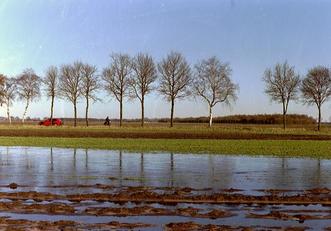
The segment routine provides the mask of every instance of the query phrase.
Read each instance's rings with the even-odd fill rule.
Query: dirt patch
[[[192,188],[168,187],[116,187],[112,188],[108,185],[94,184],[94,188],[114,189],[114,191],[105,193],[88,193],[64,195],[40,192],[0,192],[0,199],[9,199],[0,202],[0,211],[15,214],[30,214],[84,216],[98,217],[102,216],[116,218],[114,217],[145,216],[155,216],[162,217],[172,216],[189,218],[196,222],[195,218],[204,219],[215,224],[203,225],[194,222],[178,223],[170,223],[164,226],[168,230],[288,230],[305,230],[301,227],[285,227],[233,226],[224,226],[216,225],[220,220],[214,221],[212,219],[222,219],[240,214],[247,219],[268,219],[278,221],[295,221],[301,224],[310,219],[331,220],[329,209],[318,206],[305,209],[286,208],[282,209],[282,205],[309,205],[313,204],[324,205],[331,205],[330,189],[324,188],[318,188],[299,191],[294,195],[285,195],[273,189],[266,189],[264,195],[262,190],[256,195],[241,194],[238,189],[223,189],[216,192],[210,190],[202,191]],[[97,224],[87,224],[71,221],[43,221],[13,220],[6,218],[0,218],[0,230],[11,230],[15,227],[17,231],[32,227],[37,230],[81,230],[88,229],[97,230],[145,228],[151,226],[147,224],[133,224],[116,222]],[[108,202],[116,203],[110,205]],[[158,227],[165,224],[160,223]],[[168,206],[160,206],[164,204]]]
[[[208,224],[210,225],[204,225],[193,222],[183,222],[181,223],[170,223],[166,225],[165,226],[165,230],[168,231],[184,231],[188,230],[195,231],[204,231],[208,230],[217,231],[241,231],[262,230],[270,230],[295,231],[302,231],[306,229],[306,227],[278,227],[272,226],[274,227],[262,226],[248,226],[250,227],[242,226],[217,225]]]
[[[153,227],[149,224],[137,223],[122,223],[116,222],[102,223],[90,224],[80,223],[72,221],[64,221],[64,220],[52,222],[44,221],[34,221],[24,220],[20,219],[20,220],[11,219],[4,217],[0,217],[0,230],[47,230],[51,231],[76,230],[97,230],[95,229],[104,230],[122,229],[131,230],[136,228],[140,229],[141,228]]]
[[[12,183],[7,186],[11,189],[15,189],[19,186],[15,183]]]
[[[331,216],[329,215],[324,216],[318,215],[298,214],[294,214],[294,215],[283,212],[277,211],[271,211],[270,213],[266,214],[257,214],[251,213],[248,215],[247,216],[248,218],[265,219],[284,220],[294,220],[299,222],[300,223],[304,223],[305,220],[309,220],[314,219],[314,220],[318,219],[325,220],[331,219]]]
[[[124,208],[126,207],[116,208],[89,208],[85,210],[85,213],[90,215],[105,216],[180,216],[198,218],[209,218],[213,219],[227,217],[235,215],[232,212],[220,210],[215,209],[207,213],[201,213],[201,209],[190,207],[186,208],[170,209],[160,208],[156,208],[149,206],[140,206],[142,207]]]
[[[37,213],[58,214],[73,214],[75,213],[75,209],[71,206],[66,204],[57,203],[45,204],[35,204],[37,203],[29,204],[25,204],[21,202],[23,201],[16,201],[12,202],[0,202],[0,211],[14,212],[17,213]]]
[[[93,200],[101,202],[105,202],[124,203],[128,202],[139,203],[191,203],[195,204],[200,203],[223,204],[255,204],[266,205],[270,204],[297,205],[307,205],[312,204],[331,205],[331,200],[330,193],[326,193],[326,189],[322,189],[322,193],[318,194],[317,191],[320,189],[312,189],[312,191],[304,191],[295,195],[268,194],[259,196],[236,193],[221,191],[220,193],[204,192],[196,194],[187,189],[179,189],[171,191],[157,192],[152,188],[140,187],[129,187],[127,188],[119,188],[116,192],[108,193],[94,193],[63,195],[48,193],[43,193],[31,191],[29,192],[17,192],[13,193],[7,192],[0,192],[0,198],[4,199],[19,200],[26,200],[31,199],[37,201],[66,200],[77,202],[89,200]],[[108,188],[108,185],[103,185],[101,188]],[[95,188],[100,188],[97,184]]]

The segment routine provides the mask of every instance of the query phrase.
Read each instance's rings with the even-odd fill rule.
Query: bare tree
[[[58,89],[57,88],[59,75],[58,68],[54,66],[50,66],[46,71],[45,76],[43,80],[43,84],[44,84],[46,88],[45,87],[46,96],[50,98],[51,98],[50,121],[51,120],[52,122],[53,116],[54,100],[57,95],[58,91]]]
[[[85,114],[86,126],[89,126],[88,116],[89,104],[89,100],[95,101],[99,100],[95,94],[95,93],[99,88],[100,87],[98,81],[99,81],[97,73],[97,68],[88,64],[83,64],[82,69],[82,94],[85,98],[86,102],[86,107]]]
[[[183,98],[189,95],[190,93],[188,89],[191,79],[190,72],[190,68],[185,59],[180,53],[176,52],[172,52],[158,64],[158,68],[160,75],[159,89],[160,94],[164,95],[167,100],[171,102],[171,111],[170,126],[173,127],[173,121],[175,100]]]
[[[122,126],[123,112],[123,99],[127,94],[129,78],[132,71],[131,59],[128,54],[115,53],[111,55],[111,65],[103,70],[103,79],[106,83],[105,90],[109,93],[114,96],[119,103],[120,109],[120,126]]]
[[[141,126],[144,127],[144,106],[145,96],[151,92],[153,88],[152,85],[155,81],[157,77],[157,71],[152,57],[147,54],[139,53],[133,60],[132,65],[133,73],[132,77],[129,82],[130,88],[130,96],[133,98],[138,98],[141,104]]]
[[[231,73],[231,69],[228,63],[221,63],[216,57],[212,57],[198,63],[195,67],[196,72],[195,74],[195,78],[193,81],[193,90],[195,95],[201,97],[208,103],[209,109],[209,127],[213,126],[212,125],[212,110],[215,105],[223,102],[229,104],[232,100],[235,101],[237,97],[236,93],[239,87],[230,80]]]
[[[321,110],[322,104],[330,98],[331,94],[331,74],[329,69],[321,66],[317,66],[309,70],[307,75],[303,80],[301,86],[301,90],[304,102],[310,105],[316,104],[318,111],[318,131],[320,131],[321,119]]]
[[[269,67],[265,72],[263,79],[266,85],[265,92],[267,94],[270,96],[271,100],[282,104],[283,108],[283,128],[286,129],[286,116],[290,100],[296,99],[300,83],[300,78],[298,74],[296,74],[293,66],[290,67],[286,61],[285,63],[281,64],[277,63],[272,71]]]
[[[7,116],[9,123],[10,124],[11,124],[10,107],[15,99],[17,95],[17,87],[16,82],[17,82],[15,78],[7,78],[6,76],[3,90],[4,94],[4,102],[2,102],[6,105],[7,111]]]
[[[5,84],[7,77],[4,75],[0,73],[0,105],[2,106],[5,102]]]
[[[17,90],[19,99],[23,100],[27,103],[26,104],[22,118],[22,123],[26,122],[25,121],[26,114],[30,103],[40,97],[40,86],[41,78],[37,75],[35,73],[32,69],[27,69],[23,71],[23,72],[17,79]]]
[[[82,89],[82,78],[83,80],[82,70],[83,64],[80,62],[76,62],[72,65],[68,64],[61,67],[60,82],[59,88],[61,96],[66,99],[67,99],[73,104],[74,110],[74,125],[76,128],[77,124],[77,103],[81,95]]]

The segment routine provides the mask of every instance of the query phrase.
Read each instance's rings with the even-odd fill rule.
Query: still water
[[[322,187],[331,187],[331,160],[287,158],[272,158],[237,156],[190,154],[156,153],[128,153],[124,151],[91,150],[75,149],[43,148],[17,147],[0,147],[0,184],[4,185],[14,182],[20,185],[31,186],[38,188],[50,185],[63,185],[92,184],[100,183],[105,184],[111,183],[116,186],[165,186],[222,189],[235,188],[249,191],[268,188],[277,189],[302,189]]]
[[[107,189],[95,187],[78,187],[82,185],[109,185],[119,188],[130,186],[165,187],[186,187],[217,192],[223,189],[240,189],[242,194],[259,195],[261,189],[271,189],[302,190],[316,188],[331,188],[331,160],[292,158],[273,158],[240,156],[195,154],[155,153],[129,153],[124,151],[46,148],[18,147],[0,147],[0,192],[34,191],[59,194],[88,193],[111,193],[112,188]],[[7,216],[17,219],[21,218],[32,220],[54,220],[67,219],[88,222],[107,222],[111,221],[128,222],[147,222],[156,225],[152,230],[161,229],[165,223],[192,221],[202,224],[249,225],[268,225],[310,227],[321,229],[331,226],[331,220],[307,220],[304,225],[292,220],[253,219],[246,216],[251,211],[266,213],[272,210],[277,211],[295,209],[299,210],[306,209],[315,210],[319,213],[330,214],[329,208],[318,205],[311,205],[307,207],[297,206],[267,205],[259,209],[253,205],[226,205],[199,204],[193,205],[207,210],[216,209],[235,211],[236,215],[228,218],[214,219],[191,218],[178,216],[154,216],[150,217],[138,216],[121,217],[111,216],[100,217],[83,215],[77,216],[73,215],[67,216],[60,215],[9,213],[0,211],[0,216]],[[106,207],[124,206],[105,202],[93,201],[75,205],[77,210],[83,209],[87,206]],[[175,206],[175,208],[194,206],[192,205],[183,203]],[[17,183],[18,189],[12,189],[7,186],[11,183]],[[154,207],[162,207],[163,205],[157,203]],[[123,205],[130,208],[130,203]]]

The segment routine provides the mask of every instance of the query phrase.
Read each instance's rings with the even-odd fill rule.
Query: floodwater
[[[143,187],[156,192],[163,192],[170,188],[190,188],[191,194],[211,194],[230,189],[242,195],[251,195],[256,196],[263,195],[265,190],[284,190],[283,195],[295,195],[309,189],[324,188],[331,188],[331,160],[288,158],[271,158],[239,156],[160,153],[129,153],[122,151],[48,148],[14,147],[0,147],[0,192],[6,193],[21,192],[45,192],[58,195],[101,193],[112,194],[131,187]],[[95,223],[115,221],[131,223],[140,222],[155,225],[151,228],[144,228],[154,230],[163,229],[166,224],[173,222],[186,222],[191,221],[202,224],[240,225],[254,227],[262,226],[273,227],[308,227],[322,230],[327,227],[331,227],[331,220],[327,219],[331,213],[331,208],[317,204],[307,205],[290,205],[274,204],[259,206],[252,204],[193,203],[177,203],[173,205],[165,205],[161,203],[147,204],[149,206],[171,210],[183,208],[196,208],[201,210],[203,214],[214,209],[232,212],[231,216],[215,218],[186,216],[179,214],[172,214],[161,216],[151,214],[147,215],[131,215],[125,216],[107,215],[99,216],[83,213],[88,208],[133,208],[137,206],[145,206],[145,203],[135,204],[128,202],[119,204],[108,201],[88,200],[73,203],[66,199],[58,199],[53,201],[38,201],[39,204],[46,203],[62,203],[72,205],[75,209],[75,214],[26,213],[22,212],[0,211],[0,216],[8,216],[14,219],[41,220],[53,221],[60,220],[71,220],[79,222]],[[302,213],[321,216],[317,219],[313,218],[299,222],[295,219],[257,218],[248,216],[252,213],[260,215],[267,214],[272,211],[281,212],[286,211],[286,215]],[[17,188],[7,187],[12,183],[18,184]],[[25,204],[34,203],[26,199]]]

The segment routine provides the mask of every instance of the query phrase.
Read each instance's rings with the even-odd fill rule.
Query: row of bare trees
[[[174,110],[176,101],[186,97],[192,97],[201,98],[209,107],[209,126],[212,126],[213,107],[219,103],[229,104],[237,99],[238,85],[234,84],[231,78],[232,71],[228,63],[223,63],[216,57],[211,57],[200,61],[192,67],[187,62],[184,56],[177,52],[171,52],[157,64],[149,54],[138,53],[135,57],[120,53],[111,54],[111,63],[105,68],[99,72],[95,66],[77,61],[72,64],[66,64],[59,67],[52,66],[47,69],[43,78],[39,77],[32,69],[27,69],[21,74],[15,78],[9,78],[0,74],[0,103],[7,106],[7,115],[10,123],[10,107],[16,98],[25,101],[25,107],[22,119],[23,124],[30,103],[40,97],[43,90],[51,102],[50,116],[52,120],[55,97],[64,99],[72,103],[74,111],[74,126],[77,126],[77,102],[84,97],[86,106],[85,111],[86,126],[89,126],[88,116],[90,103],[100,100],[97,96],[98,91],[104,90],[115,98],[119,102],[120,126],[122,126],[123,116],[123,103],[126,98],[139,100],[141,107],[141,127],[144,123],[145,97],[153,91],[156,91],[170,102],[170,126],[173,127]],[[266,87],[265,92],[270,96],[271,100],[283,104],[283,125],[286,129],[286,117],[290,100],[299,100],[299,92],[304,104],[316,104],[318,111],[318,129],[320,130],[322,104],[331,97],[331,70],[320,65],[309,70],[305,77],[301,80],[299,75],[295,71],[294,67],[286,63],[277,64],[272,68],[266,69],[263,79]]]
[[[163,96],[170,102],[171,106],[170,115],[171,119],[170,126],[173,127],[174,110],[176,101],[188,96],[199,97],[206,101],[209,107],[209,125],[212,126],[212,109],[218,103],[229,103],[236,100],[237,94],[238,86],[231,81],[231,69],[228,63],[223,63],[215,57],[200,61],[192,69],[189,65],[183,55],[177,52],[171,52],[163,59],[159,63],[155,63],[152,57],[148,54],[139,53],[134,58],[126,54],[118,53],[111,54],[111,63],[99,73],[97,67],[77,61],[72,64],[63,64],[60,68],[52,66],[47,69],[43,78],[40,77],[31,69],[24,70],[22,74],[15,78],[11,78],[1,75],[0,81],[1,91],[1,102],[7,105],[7,116],[10,121],[10,107],[14,100],[17,98],[26,102],[25,108],[22,121],[23,123],[30,103],[41,96],[41,91],[44,91],[46,96],[51,100],[50,119],[53,119],[54,104],[55,98],[65,99],[73,104],[74,118],[74,126],[77,126],[77,103],[81,98],[85,98],[86,108],[85,113],[86,123],[88,127],[88,116],[90,101],[95,101],[100,100],[97,96],[97,92],[102,89],[107,91],[111,95],[118,101],[120,110],[120,126],[122,126],[123,116],[123,102],[125,98],[140,100],[141,110],[141,127],[144,123],[145,97],[154,90]]]
[[[322,104],[326,102],[331,96],[331,71],[329,68],[321,66],[317,66],[310,69],[303,79],[300,79],[300,75],[295,72],[294,66],[290,66],[287,62],[276,64],[273,69],[269,68],[265,71],[263,79],[266,85],[265,92],[270,96],[271,100],[282,104],[283,112],[283,128],[286,129],[286,117],[290,100],[299,100],[299,93],[301,93],[301,101],[305,104],[311,105],[316,104],[318,111],[318,130],[320,130],[321,124],[321,110]]]
[[[111,65],[103,70],[102,77],[106,84],[105,89],[116,98],[120,106],[120,127],[122,124],[123,99],[127,96],[132,99],[139,99],[141,106],[141,126],[144,126],[144,106],[145,98],[151,91],[156,89],[162,95],[171,103],[170,118],[170,125],[172,128],[174,115],[175,101],[188,96],[196,96],[201,97],[209,104],[209,109],[210,127],[212,124],[212,108],[218,103],[223,102],[230,103],[231,100],[235,100],[238,86],[231,81],[231,70],[228,64],[222,63],[215,57],[199,62],[194,68],[193,74],[190,66],[182,55],[177,52],[171,52],[156,65],[151,55],[141,53],[132,58],[125,54],[113,54],[111,57]]]
[[[10,123],[11,123],[10,107],[13,103],[13,101],[17,98],[25,102],[25,107],[24,112],[22,117],[22,121],[24,124],[25,117],[30,103],[36,99],[40,96],[40,77],[36,75],[32,69],[26,69],[16,78],[9,78],[2,74],[0,74],[0,99],[1,105],[5,104],[7,108],[7,116]]]

